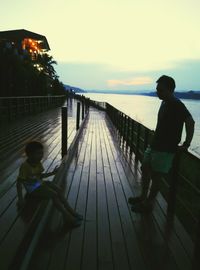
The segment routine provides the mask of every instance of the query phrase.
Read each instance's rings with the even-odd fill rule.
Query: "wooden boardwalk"
[[[0,168],[1,175],[0,184],[0,198],[3,193],[7,192],[17,175],[19,166],[24,158],[24,147],[27,142],[31,140],[38,140],[42,142],[45,147],[44,166],[47,170],[52,160],[56,158],[60,163],[61,157],[61,112],[60,107],[59,109],[55,109],[35,115],[31,116],[25,117],[25,119],[20,119],[6,126],[1,127],[0,134],[0,155],[1,159]],[[69,146],[74,137],[76,132],[75,127],[75,117],[73,112],[69,109],[69,119],[68,134]]]
[[[18,210],[16,204],[17,200],[16,181],[20,164],[21,164],[25,157],[24,154],[24,147],[27,142],[31,140],[40,140],[45,146],[45,152],[43,165],[47,172],[53,170],[55,166],[61,163],[61,108],[50,110],[36,115],[24,117],[23,119],[15,121],[14,123],[1,127],[0,136],[0,176],[1,174],[0,183],[0,263],[0,269],[8,269],[6,268],[2,268],[2,249],[7,258],[6,262],[4,261],[5,265],[7,265],[8,261],[12,259],[15,254],[20,242],[29,226],[30,225],[28,221],[23,219]],[[72,108],[76,108],[75,104],[71,104],[69,107],[68,130],[68,147],[69,147],[76,133],[75,113],[73,112]],[[70,101],[73,103],[76,101]]]
[[[166,210],[166,203],[160,193],[152,214],[137,214],[132,212],[127,202],[128,197],[139,193],[140,187],[140,173],[139,166],[129,159],[123,149],[119,147],[116,135],[111,124],[103,113],[90,108],[90,115],[78,145],[78,149],[73,158],[66,177],[63,181],[63,188],[70,204],[80,213],[84,215],[82,226],[71,231],[64,230],[61,216],[57,211],[53,211],[38,244],[31,262],[29,269],[55,270],[97,270],[158,270],[162,269],[169,270],[178,270],[191,269],[191,256],[193,244],[179,221],[175,217],[174,224],[167,219]]]

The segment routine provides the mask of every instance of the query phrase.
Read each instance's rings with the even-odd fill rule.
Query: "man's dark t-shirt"
[[[187,117],[191,116],[191,115],[183,103],[178,99],[174,97],[169,101],[163,101],[161,105],[158,113],[158,117],[157,124],[155,132],[151,146],[152,149],[159,151],[168,152],[172,152],[173,154],[176,150],[178,145],[181,140],[182,131],[184,122],[185,121]]]

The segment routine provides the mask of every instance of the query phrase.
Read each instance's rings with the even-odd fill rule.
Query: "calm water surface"
[[[136,95],[128,95],[106,94],[100,94],[86,93],[85,96],[97,101],[107,102],[111,104],[118,109],[137,121],[141,123],[150,129],[154,130],[156,125],[157,119],[157,113],[159,109],[161,102],[157,97],[142,96]],[[200,101],[196,100],[185,100],[181,100],[186,106],[192,115],[195,121],[195,132],[193,140],[190,149],[200,155]],[[185,132],[183,132],[182,141],[184,141],[185,136]]]

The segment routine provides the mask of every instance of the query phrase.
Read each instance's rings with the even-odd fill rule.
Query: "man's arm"
[[[188,148],[189,147],[192,140],[194,134],[194,130],[195,122],[191,116],[189,117],[187,117],[185,121],[186,136],[185,141],[182,146],[186,148]]]

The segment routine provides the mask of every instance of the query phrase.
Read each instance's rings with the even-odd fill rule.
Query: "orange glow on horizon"
[[[134,78],[125,80],[113,79],[107,81],[108,85],[111,86],[111,87],[120,85],[129,86],[134,85],[132,86],[138,85],[142,85],[151,84],[153,82],[152,78],[148,77],[138,77]]]

